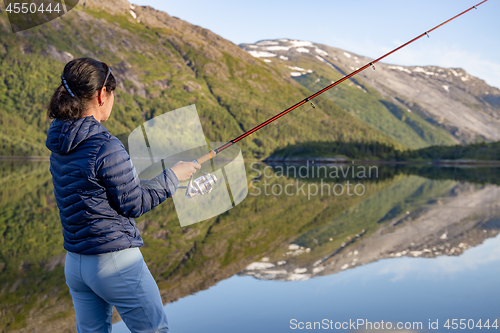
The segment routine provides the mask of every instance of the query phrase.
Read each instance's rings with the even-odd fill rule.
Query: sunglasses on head
[[[111,69],[109,67],[106,63],[102,62],[102,63],[106,69],[107,72],[102,86],[100,90],[99,91],[99,97],[98,95],[99,100],[99,104],[102,105],[103,105],[103,102],[101,102],[101,94],[102,88],[104,88],[107,81],[111,73]]]

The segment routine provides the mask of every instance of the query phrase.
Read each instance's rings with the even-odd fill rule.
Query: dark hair
[[[66,64],[61,77],[61,83],[52,96],[47,112],[48,118],[67,119],[79,119],[87,109],[91,100],[95,97],[97,92],[102,88],[107,72],[106,66],[101,62],[91,58],[79,58],[71,61]],[[105,86],[108,93],[115,90],[116,86],[116,80],[111,72],[106,82]]]

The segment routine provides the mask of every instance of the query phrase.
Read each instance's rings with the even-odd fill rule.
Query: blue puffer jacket
[[[177,190],[179,181],[171,169],[167,169],[155,178],[145,182],[139,180],[128,154],[121,142],[92,116],[74,120],[53,120],[48,131],[46,145],[51,152],[50,163],[55,195],[63,228],[64,246],[67,251],[83,254],[97,254],[142,246],[143,242],[134,220],[158,205]]]

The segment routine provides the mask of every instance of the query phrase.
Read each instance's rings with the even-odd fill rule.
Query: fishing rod
[[[330,89],[364,70],[369,67],[375,68],[374,64],[395,52],[412,43],[424,36],[429,37],[429,33],[464,14],[484,3],[489,0],[485,0],[455,16],[427,31],[387,53],[377,59],[372,61],[315,93],[283,111],[279,113],[244,133],[230,141],[193,161],[201,164],[213,158],[222,151],[230,147],[239,141],[278,119],[291,111],[308,102],[310,102],[312,107],[315,107],[311,100]],[[186,196],[189,198],[195,195],[208,193],[212,190],[212,186],[216,183],[217,179],[215,176],[205,173],[205,175],[195,180],[193,186],[192,178],[190,178],[189,184],[187,187]]]

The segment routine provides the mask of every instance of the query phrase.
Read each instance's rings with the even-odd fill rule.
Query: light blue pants
[[[114,305],[124,322],[131,332],[137,333],[148,332],[160,332],[165,333],[169,332],[168,324],[158,287],[145,262],[139,248],[132,248],[119,251],[95,255],[85,255],[68,252],[66,257],[65,270],[66,283],[69,287],[72,297],[76,316],[78,333],[95,332],[111,332],[112,306]]]

